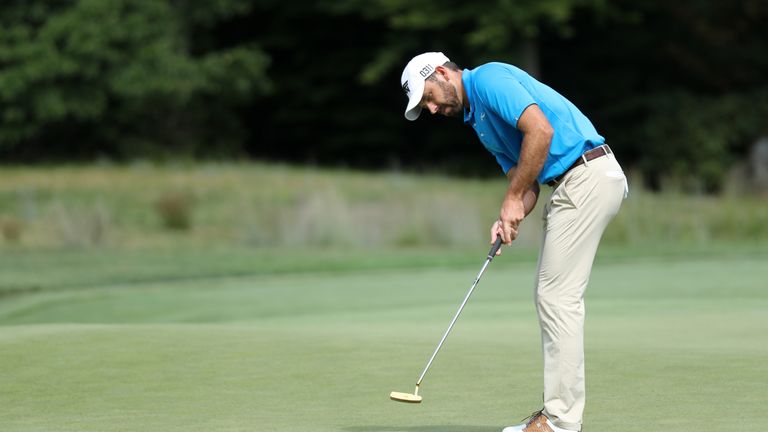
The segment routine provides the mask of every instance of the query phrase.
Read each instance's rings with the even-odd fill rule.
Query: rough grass
[[[105,247],[123,249],[148,249],[173,246],[200,247],[271,247],[394,248],[433,246],[461,248],[474,245],[485,236],[498,211],[505,188],[505,179],[464,180],[433,175],[423,176],[391,172],[374,174],[339,170],[324,170],[261,164],[206,164],[167,166],[138,164],[118,166],[65,166],[38,168],[0,168],[0,219],[15,221],[13,238],[0,242],[0,248],[8,250]],[[768,240],[768,207],[765,197],[730,194],[719,196],[688,196],[675,193],[651,194],[634,185],[619,215],[606,233],[605,244],[639,245],[655,243],[705,245],[714,241],[759,242]],[[177,216],[188,229],[183,231],[168,229],[168,214],[158,210],[157,202],[170,195],[184,196],[189,204]],[[541,209],[549,191],[545,186],[539,205],[523,226],[518,244],[525,247],[538,246]]]

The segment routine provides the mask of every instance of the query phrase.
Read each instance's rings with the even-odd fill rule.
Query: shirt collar
[[[464,123],[467,124],[471,122],[474,116],[475,105],[472,100],[474,91],[472,77],[472,71],[468,69],[464,69],[462,75],[462,82],[464,90],[467,96],[467,100],[470,106],[469,109],[464,108]]]

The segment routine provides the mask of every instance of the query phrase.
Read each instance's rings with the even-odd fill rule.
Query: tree
[[[266,93],[271,86],[265,75],[270,58],[255,45],[194,46],[196,32],[229,17],[247,12],[240,2],[232,0],[175,2],[150,0],[76,0],[55,2],[45,1],[10,2],[0,7],[0,115],[0,148],[13,150],[18,154],[41,155],[90,156],[104,154],[117,157],[158,152],[177,152],[194,153],[217,147],[231,150],[243,137],[245,130],[233,114],[238,106]]]
[[[768,115],[768,58],[763,54],[768,48],[768,35],[761,24],[768,20],[768,3],[758,0],[743,0],[728,2],[693,0],[674,2],[656,0],[639,3],[628,0],[615,1],[603,17],[580,13],[574,19],[574,37],[549,36],[543,43],[543,67],[549,80],[566,94],[575,99],[590,113],[608,140],[626,160],[641,169],[651,187],[659,189],[667,178],[673,178],[688,190],[715,192],[722,187],[731,163],[738,157],[745,155],[750,144],[768,131],[765,121]]]

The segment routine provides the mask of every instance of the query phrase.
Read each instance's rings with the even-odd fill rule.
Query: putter
[[[498,236],[494,244],[488,253],[487,258],[470,289],[464,298],[461,304],[437,346],[423,371],[417,381],[414,393],[413,394],[398,392],[390,392],[390,399],[400,402],[411,403],[420,403],[422,400],[422,396],[418,394],[421,383],[436,356],[473,292],[485,270],[495,256],[501,246],[502,242],[501,236]]]

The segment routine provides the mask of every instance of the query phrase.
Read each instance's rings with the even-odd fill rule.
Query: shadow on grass
[[[456,425],[431,425],[427,426],[365,426],[347,427],[342,430],[348,432],[498,432],[503,428],[496,426],[478,426]]]

